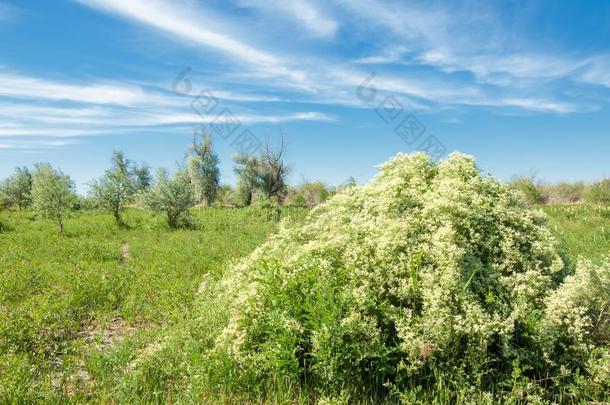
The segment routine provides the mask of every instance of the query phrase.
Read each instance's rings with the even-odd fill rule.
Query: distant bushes
[[[510,187],[520,193],[526,202],[533,204],[547,204],[551,205],[560,204],[591,203],[589,204],[610,204],[610,179],[604,179],[596,183],[588,184],[581,182],[570,183],[566,182],[561,182],[553,184],[538,182],[532,177],[515,177],[509,183]]]
[[[304,207],[314,207],[326,201],[331,196],[335,193],[334,189],[329,187],[322,182],[318,181],[319,182],[306,182],[298,186],[289,189],[287,198],[285,202],[289,205]]]
[[[585,193],[585,200],[590,203],[603,204],[610,204],[610,179],[604,179],[588,187]]]
[[[538,186],[534,183],[533,178],[523,177],[517,177],[512,179],[510,183],[511,188],[519,192],[522,196],[528,203],[535,204],[543,203],[544,199],[542,194]]]
[[[539,185],[538,187],[545,203],[550,204],[570,204],[582,201],[586,186],[583,182],[572,183],[560,182],[560,183],[549,185]]]

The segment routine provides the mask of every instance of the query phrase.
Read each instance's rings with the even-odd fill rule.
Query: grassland
[[[138,210],[130,210],[125,217],[128,227],[117,227],[110,216],[94,212],[78,212],[67,221],[65,235],[59,235],[51,222],[37,219],[33,213],[12,211],[0,213],[0,361],[0,403],[41,401],[48,402],[182,402],[212,400],[212,396],[198,377],[198,364],[203,352],[194,334],[204,335],[206,331],[184,332],[192,340],[166,346],[174,349],[160,352],[146,368],[135,364],[144,352],[155,350],[168,336],[180,339],[182,329],[189,330],[199,287],[206,277],[218,278],[229,262],[249,253],[277,228],[278,217],[290,217],[297,220],[305,214],[304,209],[282,210],[279,214],[242,209],[193,210],[195,220],[193,228],[171,231],[163,223],[163,219]],[[579,255],[595,261],[610,252],[610,207],[576,206],[542,207],[548,215],[551,228],[556,232],[562,253],[571,266]],[[256,397],[243,388],[243,392],[225,392],[225,401]],[[276,401],[289,400],[278,394]]]

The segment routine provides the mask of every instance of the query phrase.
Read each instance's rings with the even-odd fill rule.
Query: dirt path
[[[119,263],[122,264],[123,264],[128,260],[129,256],[129,244],[125,243],[123,243],[120,248],[120,256]]]

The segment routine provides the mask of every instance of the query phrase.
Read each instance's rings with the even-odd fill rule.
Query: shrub
[[[284,382],[289,386],[305,386],[322,396],[350,398],[393,396],[408,402],[414,396],[428,399],[444,393],[447,401],[503,400],[518,391],[518,400],[557,399],[564,393],[549,378],[545,343],[552,340],[538,329],[549,290],[563,267],[543,213],[530,209],[518,195],[492,179],[481,175],[471,157],[455,154],[437,166],[425,154],[401,155],[383,165],[380,174],[368,185],[348,188],[311,212],[303,224],[288,225],[247,258],[232,267],[220,287],[230,312],[226,327],[217,335],[210,359],[210,381],[233,381],[236,386],[245,385],[260,389]],[[600,379],[606,374],[607,355],[602,353],[595,364]],[[202,304],[202,319],[212,319]]]
[[[259,197],[247,208],[249,212],[256,216],[259,216],[267,220],[271,220],[278,221],[281,216],[281,209],[278,203],[264,195],[259,195]]]
[[[6,179],[2,188],[3,192],[4,203],[8,205],[16,205],[20,211],[31,205],[32,175],[27,167],[17,167],[14,172],[13,175]]]
[[[314,207],[326,201],[330,197],[331,193],[326,185],[321,182],[305,182],[294,189],[290,190],[288,197],[286,199],[287,204],[295,206],[306,207]]]
[[[550,204],[564,204],[575,203],[581,201],[585,190],[585,186],[583,182],[571,183],[561,182],[557,184],[543,186],[541,190],[543,200]]]
[[[536,204],[543,203],[544,199],[542,194],[540,190],[533,181],[533,178],[523,177],[518,177],[513,179],[510,183],[511,188],[512,188],[521,194],[525,201],[531,204]]]
[[[610,179],[604,179],[599,182],[592,185],[587,189],[585,196],[586,201],[591,203],[600,204],[610,204]]]
[[[610,393],[610,259],[601,265],[596,265],[589,261],[580,260],[574,274],[566,278],[565,282],[557,290],[550,293],[545,302],[546,306],[541,335],[543,339],[547,370],[550,375],[568,377],[584,373],[590,382],[584,381],[587,391],[603,390]]]
[[[218,190],[215,202],[214,201],[214,206],[221,207],[235,207],[239,205],[239,199],[237,195],[235,190],[229,185],[221,185]]]
[[[136,186],[137,178],[135,174],[135,167],[129,159],[126,159],[122,152],[114,151],[112,161],[112,168],[107,170],[101,178],[93,182],[91,188],[91,195],[100,207],[112,214],[117,224],[123,225],[122,214],[128,203],[132,201],[136,192]]]
[[[167,224],[172,228],[189,225],[190,215],[189,209],[195,204],[195,197],[193,193],[188,173],[182,170],[178,171],[173,178],[170,178],[166,170],[160,168],[157,173],[157,177],[154,185],[148,192],[142,195],[142,204],[147,208],[153,211],[165,214],[167,220]]]
[[[32,204],[34,209],[42,213],[45,217],[55,220],[59,227],[61,234],[64,230],[64,226],[63,222],[66,212],[72,208],[77,198],[74,192],[74,184],[68,175],[64,174],[61,170],[55,169],[48,163],[36,165],[33,175],[32,189],[31,193],[32,197]]]
[[[10,206],[10,202],[8,196],[6,196],[6,195],[3,188],[0,187],[0,210],[4,210],[9,208]]]

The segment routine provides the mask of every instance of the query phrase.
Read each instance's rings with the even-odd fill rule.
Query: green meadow
[[[125,217],[126,226],[118,227],[109,214],[87,211],[75,213],[66,222],[66,232],[61,236],[52,222],[38,218],[34,212],[5,211],[1,213],[0,254],[0,403],[56,402],[155,402],[246,401],[309,402],[310,398],[293,386],[269,388],[275,394],[250,392],[248,387],[226,392],[211,391],[201,377],[200,368],[205,344],[205,331],[193,329],[192,319],[199,315],[195,307],[200,284],[220,278],[229,263],[249,254],[278,228],[279,221],[300,221],[308,212],[304,209],[281,208],[277,211],[246,209],[212,208],[192,211],[194,219],[189,229],[169,230],[161,217],[136,209],[127,210]],[[597,261],[610,251],[610,207],[576,205],[542,207],[549,217],[549,224],[558,239],[562,255],[572,265],[579,256]],[[154,356],[142,355],[157,351]]]

